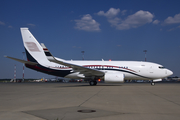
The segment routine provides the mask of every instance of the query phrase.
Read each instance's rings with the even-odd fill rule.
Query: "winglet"
[[[44,44],[45,43],[41,43],[41,45],[48,60],[52,62],[54,62],[56,59],[54,57],[47,48]]]
[[[44,43],[41,43],[41,45],[48,60],[52,62],[56,62],[59,61],[63,62],[64,60],[63,59],[59,59],[58,57],[58,60],[53,56],[47,48]]]
[[[52,56],[52,55],[45,45],[43,44],[45,43],[41,43],[41,45],[43,49],[46,56],[47,57]]]

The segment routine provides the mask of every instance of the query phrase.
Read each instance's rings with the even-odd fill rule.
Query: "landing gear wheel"
[[[94,81],[94,85],[97,85],[97,81]]]
[[[153,86],[156,84],[153,82],[150,84]]]
[[[89,83],[92,87],[94,84],[94,82],[93,81],[89,81]]]
[[[97,85],[97,82],[95,81],[91,81],[88,83],[92,86]]]

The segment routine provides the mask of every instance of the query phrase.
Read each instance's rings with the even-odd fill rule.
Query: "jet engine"
[[[124,74],[118,73],[106,73],[104,76],[104,81],[107,82],[124,82]]]

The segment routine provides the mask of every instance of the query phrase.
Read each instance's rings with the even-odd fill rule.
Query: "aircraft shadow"
[[[94,86],[90,86],[87,82],[87,84],[75,84],[67,85],[57,86],[60,87],[98,87],[111,86],[123,86],[120,84],[98,84]]]

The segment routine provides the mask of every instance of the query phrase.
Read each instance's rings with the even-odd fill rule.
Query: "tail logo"
[[[26,45],[28,49],[32,52],[40,52],[39,48],[37,47],[36,43],[32,42],[25,42]]]

